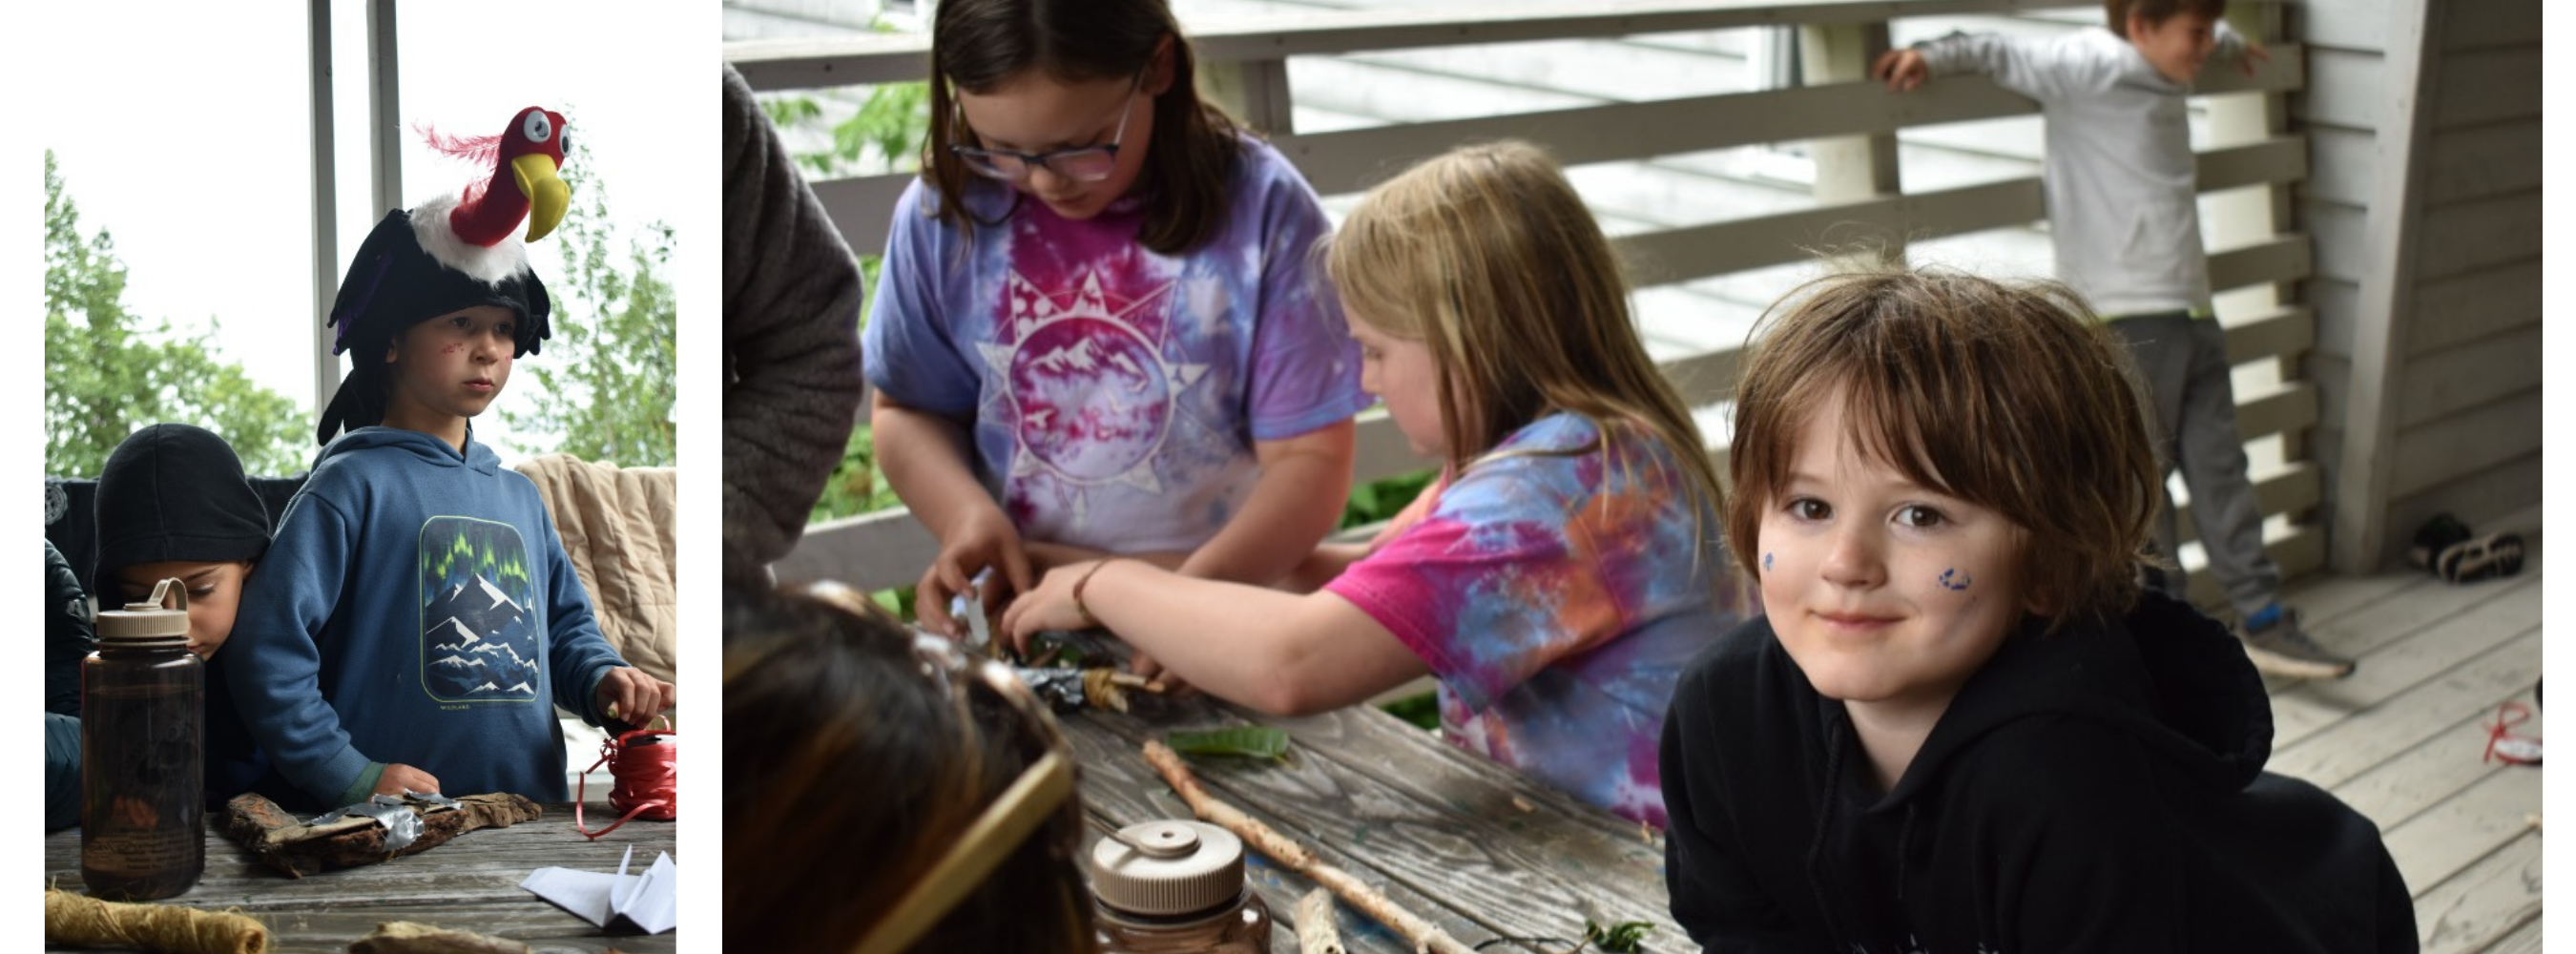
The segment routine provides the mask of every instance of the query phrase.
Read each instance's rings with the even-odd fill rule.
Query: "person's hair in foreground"
[[[1090,952],[1094,949],[1091,903],[1077,864],[1083,823],[1071,763],[1052,717],[996,663],[964,657],[944,640],[919,638],[852,590],[825,584],[783,592],[729,588],[725,597],[725,945],[732,949],[886,954],[941,951]]]

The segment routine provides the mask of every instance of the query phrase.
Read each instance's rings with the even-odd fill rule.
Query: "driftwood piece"
[[[370,818],[346,818],[323,825],[306,825],[259,793],[246,793],[228,802],[226,834],[264,863],[295,878],[328,870],[378,863],[433,848],[465,832],[484,827],[503,827],[540,817],[541,809],[531,800],[508,792],[459,797],[453,807],[414,800],[410,806],[422,822],[422,831],[410,844],[392,852],[385,849],[385,827]]]
[[[1157,740],[1146,740],[1143,754],[1200,819],[1227,828],[1264,855],[1331,891],[1360,912],[1391,928],[1418,952],[1427,951],[1436,954],[1473,954],[1473,950],[1431,922],[1402,908],[1369,884],[1313,856],[1304,847],[1242,811],[1206,793],[1177,753]]]
[[[530,946],[522,942],[412,922],[383,922],[371,933],[352,942],[348,949],[353,954],[532,954]]]
[[[1319,886],[1302,897],[1295,906],[1296,936],[1301,954],[1345,954],[1334,920],[1332,896],[1328,888]]]

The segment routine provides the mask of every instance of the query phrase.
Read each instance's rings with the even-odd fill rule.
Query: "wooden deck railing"
[[[1202,80],[1264,134],[1327,196],[1360,191],[1413,161],[1466,141],[1512,136],[1542,143],[1570,167],[1806,139],[1815,164],[1813,204],[1792,211],[1646,229],[1617,237],[1641,289],[1807,261],[1821,236],[1854,234],[1855,225],[1892,243],[2025,225],[2045,217],[2037,176],[1915,192],[1900,188],[1894,134],[1906,128],[2033,114],[2035,105],[1981,77],[1950,77],[1907,95],[1891,95],[1864,75],[1870,54],[1886,47],[1889,19],[2099,8],[2065,0],[1854,0],[1775,4],[1720,0],[1654,0],[1560,10],[1512,11],[1499,20],[1417,10],[1309,14],[1261,22],[1188,24],[1200,51]],[[2233,360],[2278,363],[2280,383],[2239,391],[2239,422],[2248,441],[2278,435],[2279,454],[2264,454],[2253,476],[2264,514],[2288,516],[2288,531],[2269,538],[2273,555],[2293,577],[2323,566],[2322,532],[2311,516],[2320,500],[2320,473],[2305,457],[2305,433],[2319,417],[2314,385],[2298,379],[2299,358],[2314,344],[2314,316],[2288,295],[2312,267],[2308,236],[2287,231],[2290,186],[2307,175],[2308,143],[2285,130],[2282,95],[2302,88],[2303,49],[2277,37],[2278,7],[2258,3],[2239,12],[2239,28],[2268,41],[2271,60],[2251,77],[2215,67],[2203,75],[2199,94],[2213,97],[2199,163],[2211,234],[2210,269]],[[1601,39],[1756,26],[1795,27],[1800,32],[1808,86],[1308,133],[1293,127],[1286,58],[1544,40]],[[725,54],[756,90],[786,90],[919,80],[926,76],[926,36],[874,35],[834,41],[739,41]],[[897,509],[815,525],[776,570],[782,579],[833,577],[871,588],[912,583],[935,551],[933,539]],[[879,250],[907,173],[820,181],[813,186],[855,251]],[[1667,359],[1664,370],[1694,406],[1720,404],[1735,383],[1739,348],[1729,347]],[[1382,411],[1363,416],[1356,478],[1367,481],[1423,468]],[[2215,597],[2208,574],[2196,574],[2195,596]]]

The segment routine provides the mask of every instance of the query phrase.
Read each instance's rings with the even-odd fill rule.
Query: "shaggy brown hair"
[[[1198,98],[1193,51],[1165,0],[942,0],[934,15],[929,92],[930,126],[921,158],[921,174],[939,195],[935,216],[964,235],[1001,223],[977,221],[964,202],[969,187],[1011,188],[976,176],[948,148],[951,144],[975,146],[956,106],[954,89],[986,94],[1031,71],[1064,83],[1129,80],[1147,71],[1167,37],[1171,51],[1171,84],[1153,101],[1154,126],[1136,188],[1155,190],[1137,237],[1149,250],[1175,256],[1204,244],[1226,220],[1229,197],[1225,189],[1244,152],[1237,126],[1221,109]],[[1026,198],[1013,188],[1013,209]]]
[[[1736,395],[1731,458],[1732,496],[1726,515],[1729,544],[1748,573],[1755,573],[1761,520],[1787,482],[1807,415],[1839,398],[1861,453],[1897,469],[1916,484],[1992,510],[2020,529],[2022,598],[2051,617],[2050,631],[2073,617],[2122,613],[2134,604],[2161,485],[2146,407],[2121,349],[2073,290],[2055,282],[2006,283],[1957,272],[1929,270],[1840,275],[1809,282],[1775,304],[1759,325]]]
[[[2161,24],[2172,17],[2184,13],[2202,14],[2214,22],[2224,15],[2227,0],[2106,0],[2105,7],[2108,28],[2115,34],[2126,37],[2128,21],[2132,15],[2140,17],[2151,25]]]

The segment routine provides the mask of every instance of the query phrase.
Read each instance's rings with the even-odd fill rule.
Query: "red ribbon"
[[[2529,721],[2531,714],[2528,707],[2516,701],[2507,701],[2501,705],[2496,720],[2489,725],[2490,736],[2482,762],[2491,763],[2499,760],[2512,764],[2532,764],[2538,760],[2522,754],[2531,750],[2518,746],[2506,746],[2506,751],[2499,753],[2499,745],[2509,740],[2532,743],[2532,748],[2537,748],[2540,739],[2512,734],[2509,729]]]
[[[676,819],[677,757],[676,732],[669,729],[667,715],[655,718],[666,728],[658,730],[647,728],[630,731],[602,743],[602,759],[585,771],[575,806],[576,828],[588,838],[600,838],[638,816],[661,822]],[[581,804],[586,798],[587,774],[607,764],[615,783],[608,798],[613,809],[625,813],[614,823],[594,833],[586,828]]]

